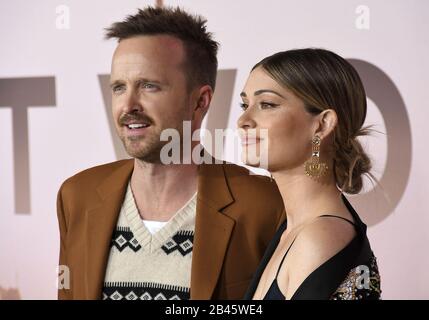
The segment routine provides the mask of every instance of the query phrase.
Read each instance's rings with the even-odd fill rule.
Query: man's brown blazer
[[[200,164],[198,171],[198,188],[195,230],[192,257],[190,299],[241,299],[244,294],[269,242],[277,229],[285,218],[283,203],[277,187],[269,178],[257,175],[251,175],[247,169],[236,165],[223,162],[222,164]],[[110,249],[111,239],[125,194],[126,188],[134,167],[134,159],[127,159],[94,167],[83,171],[69,178],[62,184],[57,196],[57,210],[60,232],[60,264],[70,268],[70,288],[58,290],[58,299],[100,299]]]

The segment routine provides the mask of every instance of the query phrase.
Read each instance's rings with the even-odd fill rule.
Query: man
[[[206,30],[205,20],[178,9],[165,9],[149,7],[107,29],[107,38],[118,38],[118,45],[113,56],[111,72],[112,109],[117,131],[127,152],[133,159],[119,161],[91,168],[72,176],[63,183],[58,194],[57,206],[61,240],[60,251],[60,264],[68,268],[70,275],[70,288],[59,289],[59,299],[241,299],[270,239],[285,217],[282,201],[277,188],[268,178],[252,175],[244,168],[229,163],[213,164],[165,164],[162,160],[162,150],[166,143],[160,140],[163,130],[175,129],[181,134],[180,145],[186,143],[182,133],[184,121],[190,121],[192,132],[200,128],[212,98],[217,72],[217,44]]]

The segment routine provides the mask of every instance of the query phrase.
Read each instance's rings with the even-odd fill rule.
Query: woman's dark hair
[[[342,191],[353,194],[359,193],[363,186],[362,175],[367,174],[373,177],[369,172],[371,168],[371,161],[356,137],[369,134],[369,127],[363,127],[367,111],[366,94],[361,80],[357,72],[350,63],[338,55],[328,50],[313,48],[298,49],[280,52],[265,58],[254,66],[252,70],[259,67],[263,68],[270,76],[280,84],[290,90],[304,102],[306,110],[312,114],[317,114],[327,109],[332,109],[337,113],[338,123],[334,131],[333,157],[334,163],[334,172],[337,185]]]

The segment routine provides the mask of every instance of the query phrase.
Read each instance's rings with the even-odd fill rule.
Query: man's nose
[[[123,102],[122,112],[125,113],[129,113],[142,112],[143,110],[143,106],[136,92],[135,91],[131,91],[126,94],[125,100]]]

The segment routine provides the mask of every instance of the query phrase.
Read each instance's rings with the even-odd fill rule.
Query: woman
[[[278,185],[286,209],[287,221],[281,226],[270,244],[246,294],[245,299],[379,299],[381,291],[377,264],[366,235],[366,227],[343,193],[356,194],[362,189],[362,175],[370,172],[370,161],[357,139],[358,136],[367,134],[367,129],[362,127],[366,116],[366,95],[361,81],[355,69],[344,59],[332,52],[320,49],[302,49],[280,52],[264,59],[252,69],[241,96],[243,113],[237,122],[241,131],[244,156],[252,151],[262,155],[261,146],[267,146],[268,158],[268,169]],[[253,160],[248,160],[246,164],[258,166]],[[268,132],[266,136],[262,136],[263,128]]]

